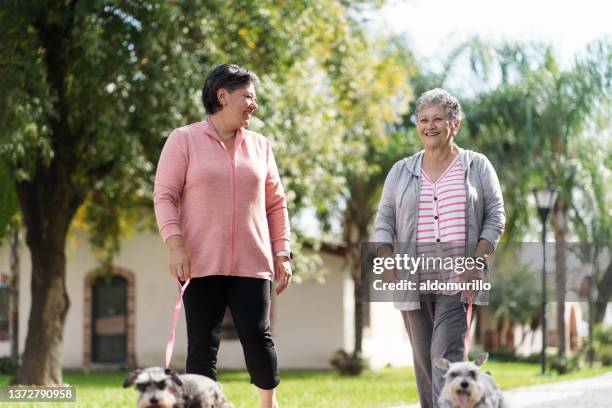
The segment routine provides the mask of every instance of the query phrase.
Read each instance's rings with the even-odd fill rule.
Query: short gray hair
[[[463,115],[461,106],[458,100],[448,92],[446,90],[439,88],[434,88],[422,94],[416,101],[416,111],[417,117],[422,108],[428,106],[437,105],[445,108],[448,119],[456,122],[462,119]]]

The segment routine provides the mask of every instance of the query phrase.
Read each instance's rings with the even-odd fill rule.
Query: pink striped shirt
[[[228,275],[273,279],[272,252],[289,251],[290,233],[285,197],[269,140],[257,133],[242,129],[237,132],[233,158],[207,120],[175,129],[167,140],[160,157],[155,180],[154,200],[156,216],[161,236],[165,240],[174,235],[182,235],[191,261],[191,276]]]
[[[417,256],[444,258],[448,257],[465,256],[466,224],[466,196],[464,174],[464,170],[458,155],[441,176],[433,183],[422,168],[421,173],[420,199],[418,204],[417,243]],[[437,280],[448,282],[459,282],[459,276],[454,271],[436,268],[419,271],[420,281]]]

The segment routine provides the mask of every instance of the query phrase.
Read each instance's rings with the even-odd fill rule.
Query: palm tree
[[[579,169],[587,165],[590,160],[575,149],[598,116],[609,115],[611,80],[611,66],[612,46],[610,41],[602,40],[589,46],[585,55],[568,70],[562,70],[551,48],[535,44],[504,44],[500,46],[489,45],[475,39],[458,48],[451,56],[445,74],[446,76],[463,57],[469,59],[473,74],[480,78],[482,83],[494,83],[490,78],[499,78],[499,83],[483,91],[467,103],[469,112],[467,127],[471,138],[490,158],[500,172],[508,213],[508,226],[505,240],[517,240],[529,226],[526,202],[530,188],[537,183],[555,184],[560,187],[560,193],[554,207],[551,222],[555,239],[556,287],[558,340],[560,357],[565,354],[565,304],[566,242],[570,227],[578,222],[574,196],[582,193],[583,187],[576,178]],[[592,172],[592,177],[602,177]],[[589,210],[583,207],[581,214]]]

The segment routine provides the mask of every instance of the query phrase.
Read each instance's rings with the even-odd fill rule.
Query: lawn
[[[417,401],[417,394],[413,371],[409,368],[387,368],[376,372],[369,371],[361,376],[353,378],[342,377],[330,371],[289,371],[281,372],[282,381],[279,387],[279,402],[283,408],[339,408],[343,407],[380,408]],[[56,404],[52,403],[24,404],[11,404],[6,406],[54,408],[58,407],[75,408],[127,407],[134,406],[137,396],[136,391],[131,389],[124,390],[121,386],[126,373],[100,373],[88,374],[66,371],[64,377],[64,381],[77,387],[77,403]],[[562,376],[542,377],[538,376],[539,368],[538,364],[487,362],[484,367],[491,372],[502,389],[507,389],[549,382],[593,376],[612,370],[610,367],[606,368],[584,369],[578,372]],[[224,372],[219,377],[229,398],[237,408],[257,407],[257,393],[250,384],[246,372]],[[0,385],[7,385],[9,376],[0,376]]]

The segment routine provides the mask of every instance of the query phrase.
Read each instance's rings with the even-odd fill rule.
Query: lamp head
[[[553,186],[548,188],[534,189],[533,192],[535,198],[536,204],[543,222],[545,222],[549,212],[554,207],[558,194],[558,188]]]

